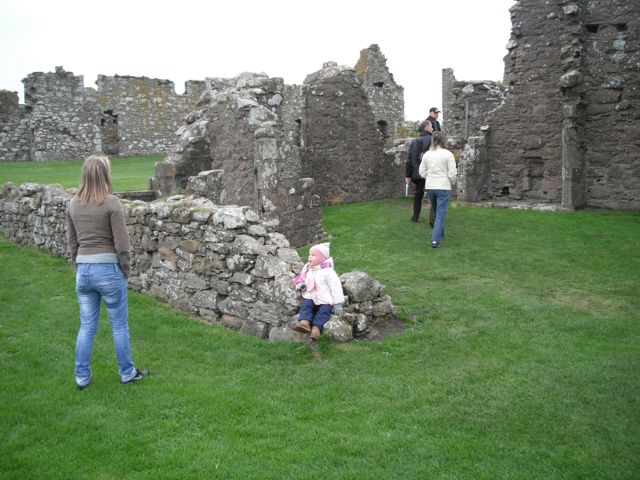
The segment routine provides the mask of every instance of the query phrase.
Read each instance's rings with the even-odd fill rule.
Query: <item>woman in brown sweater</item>
[[[130,246],[120,200],[112,194],[110,161],[106,156],[92,155],[86,159],[83,166],[80,186],[75,196],[70,202],[66,213],[67,241],[72,261],[76,269],[76,289],[80,312],[80,326],[76,343],[76,365],[75,372],[77,389],[81,390],[90,384],[92,373],[90,366],[93,342],[97,331],[101,300],[104,301],[112,329],[115,351],[122,383],[135,382],[148,375],[148,371],[137,370],[131,359],[128,320],[127,278],[130,266]]]

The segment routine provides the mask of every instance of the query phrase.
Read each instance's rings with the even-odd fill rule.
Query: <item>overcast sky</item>
[[[405,87],[405,116],[407,120],[423,119],[431,106],[441,107],[441,69],[451,67],[459,80],[502,80],[504,66],[503,61],[511,29],[509,11],[515,0],[450,0],[421,3],[403,0],[392,2],[350,2],[346,0],[325,0],[321,2],[290,0],[223,2],[188,0],[113,0],[97,2],[93,0],[0,0],[0,89],[19,91],[20,101],[24,100],[21,80],[33,71],[50,72],[61,66],[77,75],[83,75],[85,87],[94,87],[97,74],[142,76],[172,80],[178,93],[184,93],[184,81],[192,79],[201,80],[207,77],[232,77],[242,72],[263,72],[272,77],[282,77],[287,84],[301,84],[308,73],[317,72],[327,60],[354,67],[361,50],[374,43],[378,44],[397,83]]]

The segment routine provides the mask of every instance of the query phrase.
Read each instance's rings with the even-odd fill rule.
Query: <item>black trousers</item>
[[[423,200],[425,193],[425,179],[411,180],[415,185],[416,191],[414,195],[413,210],[413,215],[412,220],[418,221],[421,210]],[[433,227],[434,223],[435,214],[432,203],[430,207],[429,217],[428,221],[430,226]]]
[[[411,179],[415,186],[415,191],[413,203],[413,215],[412,219],[418,221],[419,217],[425,192],[425,178],[415,180]]]

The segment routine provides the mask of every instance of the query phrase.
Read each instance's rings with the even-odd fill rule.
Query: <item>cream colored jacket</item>
[[[425,185],[425,189],[442,190],[451,190],[457,179],[457,170],[454,155],[449,150],[438,147],[436,150],[427,150],[423,155],[419,170],[419,175],[426,179]]]
[[[315,305],[331,305],[342,304],[344,301],[344,295],[341,282],[333,266],[330,266],[330,267],[314,270],[315,280],[315,288],[310,291],[304,291],[302,294],[303,298],[313,300]],[[329,262],[333,265],[333,261],[331,257],[324,262]]]

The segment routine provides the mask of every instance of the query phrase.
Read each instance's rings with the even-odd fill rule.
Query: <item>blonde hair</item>
[[[106,196],[112,192],[111,173],[111,167],[108,157],[103,155],[91,155],[84,162],[82,169],[80,186],[76,194],[76,197],[82,205],[92,204],[99,205],[103,202]]]

